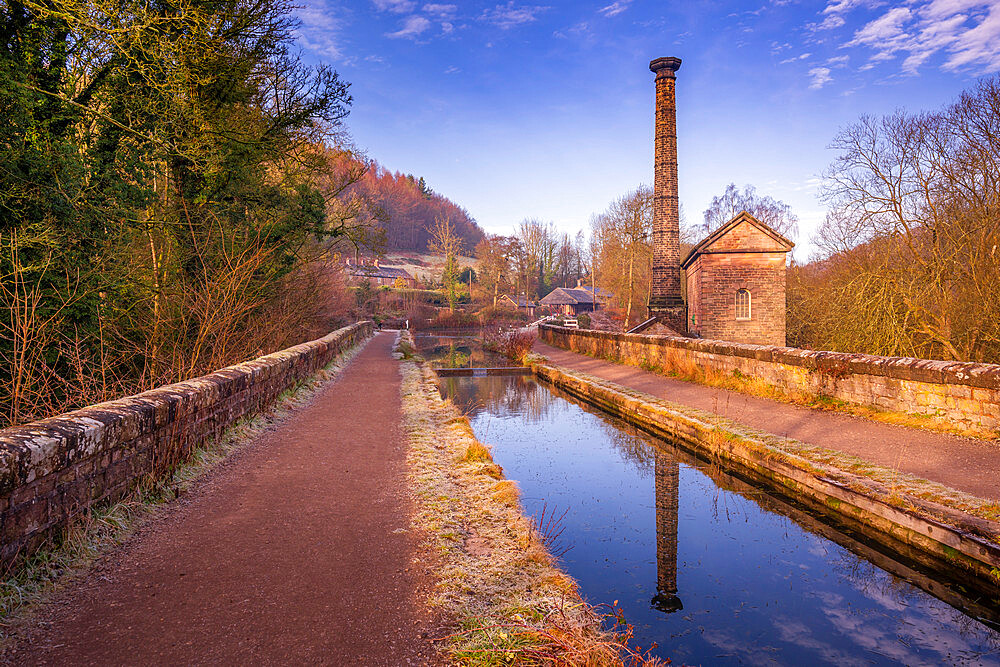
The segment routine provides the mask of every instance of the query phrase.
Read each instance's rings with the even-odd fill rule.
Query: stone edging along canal
[[[980,580],[1000,594],[1000,523],[922,499],[897,488],[891,488],[876,481],[797,454],[820,449],[787,438],[751,430],[712,413],[679,405],[581,373],[540,362],[536,360],[531,365],[535,375],[574,396],[655,435],[674,441],[714,460],[726,463],[773,484],[789,496],[800,499],[829,515],[867,528],[866,533],[888,546],[903,543],[929,555],[939,566],[958,568]]]

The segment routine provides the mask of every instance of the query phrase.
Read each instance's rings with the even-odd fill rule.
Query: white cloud
[[[823,21],[815,27],[820,30],[834,29],[843,25],[846,23],[845,19],[839,15],[834,14],[826,17]]]
[[[969,70],[977,74],[985,74],[1000,71],[1000,4],[995,0],[910,0],[905,7],[894,7],[856,31],[851,39],[842,46],[868,48],[874,52],[863,69],[870,69],[871,64],[902,58],[901,68],[905,73],[914,74],[934,56],[940,53],[946,55],[940,67],[946,71]],[[822,14],[838,17],[860,3],[856,0],[832,0]]]
[[[632,1],[633,0],[616,0],[615,2],[602,8],[597,11],[607,17],[613,17],[626,11],[629,7]]]
[[[410,16],[405,19],[402,28],[396,32],[386,33],[386,37],[393,38],[415,38],[432,26],[429,20],[421,16]]]
[[[809,58],[812,54],[807,52],[802,54],[798,56],[794,56],[786,59],[779,62],[779,64],[786,64]]]
[[[429,4],[425,4],[422,9],[426,13],[444,18],[452,16],[457,12],[458,7],[454,4],[440,4],[433,3]]]
[[[486,10],[481,17],[503,29],[506,29],[538,20],[536,15],[550,8],[543,6],[517,6],[512,0],[505,5],[497,5],[493,10]]]
[[[886,45],[908,37],[902,28],[912,17],[911,9],[900,7],[892,9],[881,17],[867,24],[860,30],[856,32],[854,38],[847,46],[853,46],[861,44],[872,45]]]
[[[376,8],[380,11],[389,11],[395,13],[407,13],[413,11],[417,3],[413,0],[372,0]]]
[[[304,49],[335,59],[341,59],[343,54],[338,42],[340,23],[323,3],[301,6],[296,12],[301,24],[297,32],[298,41]]]
[[[809,74],[812,79],[809,88],[816,90],[821,89],[825,84],[829,83],[832,79],[830,75],[831,71],[828,67],[816,67],[809,70]]]

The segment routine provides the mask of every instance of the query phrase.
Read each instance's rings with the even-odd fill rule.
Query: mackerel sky
[[[1000,0],[916,0],[895,3],[859,0],[747,2],[727,1],[575,0],[532,3],[393,0],[302,0],[299,42],[307,60],[328,62],[353,84],[354,107],[347,126],[356,145],[388,168],[424,176],[430,186],[468,209],[488,232],[508,233],[526,216],[550,221],[573,234],[615,198],[642,183],[652,184],[654,86],[647,62],[663,55],[683,58],[677,81],[680,197],[687,221],[698,222],[710,201],[727,183],[752,184],[761,192],[790,203],[802,221],[797,257],[808,259],[810,237],[826,211],[816,196],[822,175],[836,154],[827,147],[839,129],[863,115],[938,109],[982,77],[1000,72]]]

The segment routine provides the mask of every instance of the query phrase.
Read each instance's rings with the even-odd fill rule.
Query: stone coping
[[[27,424],[0,430],[0,499],[25,484],[150,433],[185,422],[219,401],[243,392],[257,383],[276,378],[298,366],[302,366],[299,378],[310,375],[328,362],[324,355],[331,349],[338,350],[341,341],[372,329],[372,322],[360,322],[331,333],[324,337],[216,371],[207,375],[160,387],[135,395],[94,405]]]
[[[561,327],[542,323],[539,327],[561,334],[682,349],[705,353],[746,358],[801,367],[808,370],[837,376],[859,374],[930,383],[960,385],[1000,391],[1000,365],[971,362],[940,361],[905,357],[889,357],[873,355],[809,350],[797,348],[747,344],[708,339],[699,339],[675,336],[619,333]]]

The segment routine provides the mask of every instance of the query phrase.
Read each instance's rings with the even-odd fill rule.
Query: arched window
[[[751,293],[746,289],[740,289],[736,291],[735,302],[736,320],[751,320]]]

